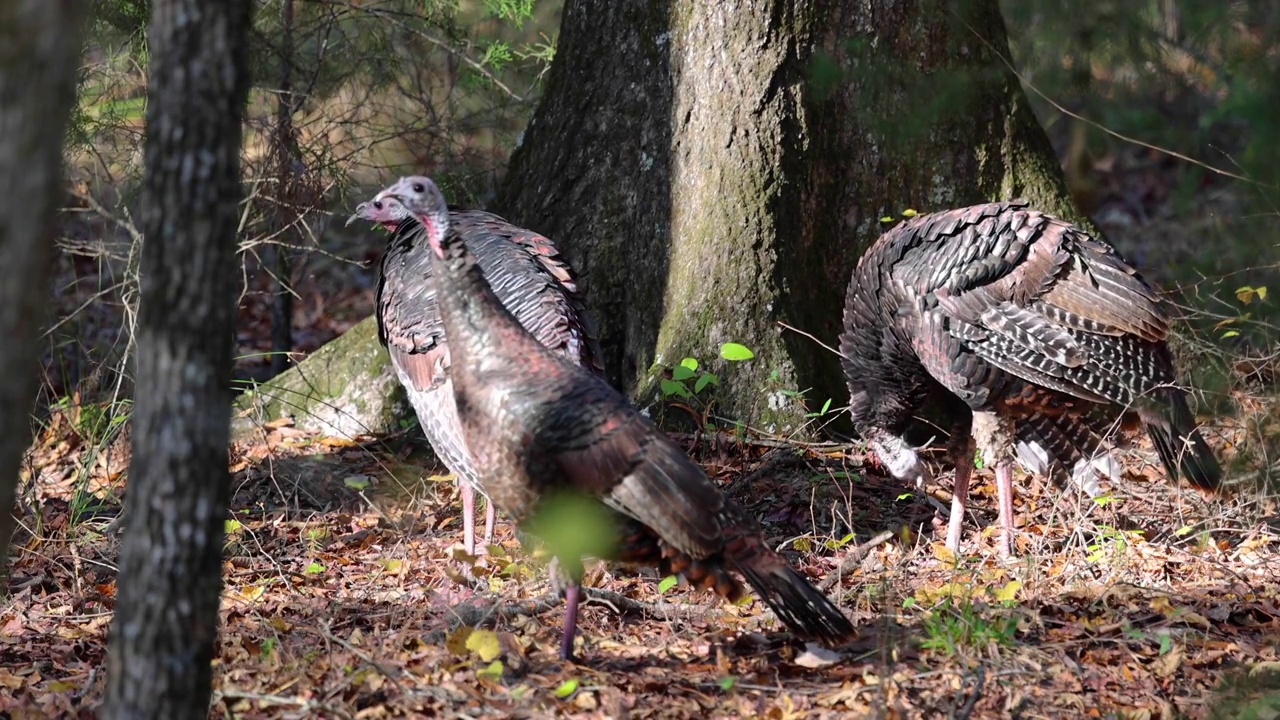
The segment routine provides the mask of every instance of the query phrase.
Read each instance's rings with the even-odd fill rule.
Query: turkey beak
[[[344,226],[348,226],[358,219],[362,219],[362,213],[369,203],[367,202],[363,202],[357,205],[356,210],[347,220]]]

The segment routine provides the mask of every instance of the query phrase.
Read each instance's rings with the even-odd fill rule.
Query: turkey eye
[[[382,201],[375,201],[372,203],[374,208],[378,210],[382,210],[383,209],[383,205]]]
[[[421,193],[425,191],[425,187],[419,183],[415,183],[411,188],[416,192]]]

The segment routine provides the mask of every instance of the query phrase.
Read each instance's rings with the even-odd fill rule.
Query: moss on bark
[[[282,417],[291,417],[297,427],[345,438],[394,432],[411,411],[404,392],[394,374],[389,355],[378,341],[376,318],[370,317],[319,349],[295,367],[245,393],[237,400],[232,431],[237,435],[250,431],[260,423]]]

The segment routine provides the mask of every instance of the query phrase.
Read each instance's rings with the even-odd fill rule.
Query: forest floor
[[[428,471],[432,461],[411,432],[362,444],[311,436],[279,423],[237,444],[232,453],[234,493],[224,564],[223,630],[215,670],[215,716],[247,718],[518,717],[718,717],[1067,718],[1275,718],[1280,711],[1280,513],[1276,499],[1250,494],[1211,499],[1166,485],[1140,441],[1127,454],[1128,480],[1102,504],[1019,477],[1019,559],[1001,563],[995,553],[994,496],[989,472],[979,470],[962,558],[945,551],[933,511],[846,445],[820,448],[686,439],[691,454],[764,524],[767,536],[816,582],[839,577],[829,591],[860,629],[856,642],[837,655],[813,650],[786,634],[759,601],[733,606],[644,572],[590,564],[586,582],[595,594],[582,613],[577,663],[557,659],[562,604],[550,594],[542,559],[527,555],[501,520],[496,545],[467,582],[461,577],[459,508],[453,483]],[[89,717],[102,691],[118,541],[83,493],[107,495],[119,472],[105,460],[88,468],[68,423],[53,422],[32,453],[40,491],[19,535],[9,600],[0,609],[0,717]]]
[[[461,524],[455,486],[437,472],[416,430],[358,443],[315,436],[278,422],[240,440],[231,453],[234,493],[225,554],[222,632],[215,668],[214,716],[239,718],[578,717],[1181,718],[1280,718],[1280,498],[1263,483],[1245,482],[1229,496],[1208,498],[1165,482],[1143,439],[1125,453],[1127,480],[1098,502],[1018,474],[1019,559],[1001,563],[995,554],[995,500],[989,470],[978,470],[961,558],[946,552],[935,512],[851,446],[806,446],[781,440],[719,441],[681,436],[693,457],[764,525],[767,537],[816,582],[823,582],[860,631],[857,641],[836,656],[807,648],[786,634],[757,600],[737,607],[641,572],[590,564],[576,664],[556,657],[563,605],[550,595],[542,558],[530,557],[500,520],[497,544],[465,583],[458,558]],[[0,718],[92,717],[102,691],[119,537],[109,524],[118,512],[128,458],[127,425],[111,421],[75,382],[112,356],[88,352],[128,340],[118,295],[103,294],[127,259],[127,244],[88,258],[83,247],[61,257],[55,302],[60,316],[46,364],[46,405],[26,466],[9,597],[0,604]],[[1194,256],[1213,217],[1231,217],[1229,198],[1211,187],[1199,209],[1204,226],[1170,211],[1159,182],[1134,175],[1162,171],[1148,162],[1117,166],[1095,212],[1100,223],[1135,259]],[[313,349],[369,314],[380,238],[330,247],[297,267],[296,340],[300,352]],[[1210,441],[1226,458],[1274,450],[1280,424],[1274,368],[1242,368],[1216,395],[1232,409],[1211,422]],[[243,297],[238,366],[246,376],[260,375],[269,316],[261,294]],[[1226,301],[1206,325],[1231,318],[1235,280],[1227,280]],[[939,466],[934,496],[946,504],[951,472]]]

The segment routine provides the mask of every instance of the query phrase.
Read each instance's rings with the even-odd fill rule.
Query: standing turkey
[[[796,634],[830,643],[842,643],[853,635],[853,627],[840,611],[763,540],[758,524],[722,494],[697,465],[668,437],[603,380],[538,343],[500,302],[466,243],[448,229],[451,219],[439,190],[427,177],[405,178],[381,194],[397,197],[428,229],[437,294],[453,357],[453,388],[466,439],[482,483],[495,503],[521,525],[536,522],[548,499],[567,493],[587,500],[609,519],[613,559],[658,565],[663,573],[682,573],[692,583],[734,600],[743,595],[743,588],[729,570],[740,572],[781,620]],[[560,656],[571,658],[583,566],[579,556],[559,556],[569,580],[565,588],[566,618]]]
[[[883,234],[860,259],[847,292],[840,346],[855,425],[896,478],[923,483],[930,473],[901,435],[911,415],[932,397],[960,407],[954,418],[950,451],[957,473],[946,544],[957,551],[973,461],[975,439],[986,462],[995,466],[1003,554],[1010,554],[1013,532],[1012,449],[1030,470],[1057,478],[1067,474],[1095,495],[1095,471],[1109,432],[1141,421],[1172,480],[1181,474],[1199,488],[1215,489],[1221,480],[1221,468],[1197,428],[1184,391],[1175,386],[1174,361],[1165,341],[1170,327],[1156,293],[1109,245],[1066,222],[1034,210],[1021,200],[975,206],[916,217]],[[1117,479],[1120,469],[1113,463],[1099,470]]]
[[[425,435],[442,462],[456,475],[463,504],[464,546],[468,554],[476,555],[474,495],[477,484],[475,467],[465,448],[450,379],[450,351],[436,298],[428,247],[421,224],[395,199],[379,197],[359,205],[347,224],[359,218],[376,222],[392,233],[382,261],[376,304],[380,340],[388,349],[395,371],[409,398]],[[515,226],[488,212],[451,210],[449,227],[471,247],[501,301],[544,346],[595,373],[603,372],[600,351],[573,273],[548,238]],[[492,501],[487,503],[483,538],[484,548],[492,542],[495,511]]]

